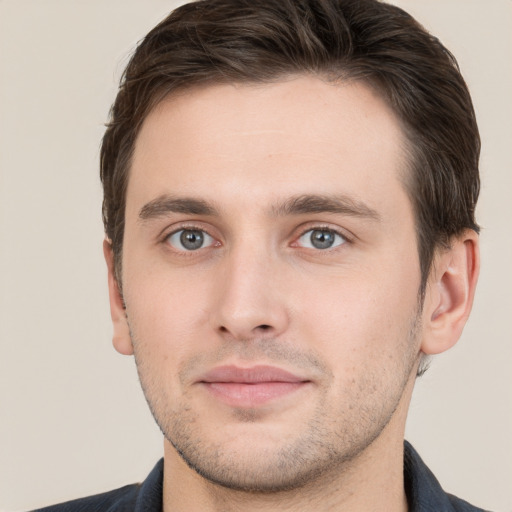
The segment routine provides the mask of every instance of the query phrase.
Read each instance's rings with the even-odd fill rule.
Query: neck
[[[370,510],[384,510],[392,512],[407,512],[408,508],[404,487],[403,468],[403,443],[406,415],[414,382],[411,382],[391,420],[378,437],[361,453],[355,458],[351,460],[297,489],[271,493],[255,493],[229,489],[210,482],[189,468],[170,443],[165,441],[163,505],[164,512],[227,512],[243,510],[247,512],[283,511],[306,512],[348,511],[353,512],[366,512]]]

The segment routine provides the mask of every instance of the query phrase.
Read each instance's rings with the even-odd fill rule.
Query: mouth
[[[260,365],[248,368],[233,366],[223,366],[215,368],[202,376],[198,381],[213,397],[230,406],[251,408],[256,407],[289,395],[311,384],[310,380],[276,367]]]

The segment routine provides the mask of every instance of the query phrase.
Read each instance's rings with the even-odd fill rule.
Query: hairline
[[[221,75],[212,76],[207,79],[193,80],[181,84],[171,89],[168,83],[164,83],[154,91],[143,114],[133,132],[133,142],[125,159],[125,171],[121,239],[116,252],[109,238],[113,251],[115,275],[120,291],[122,287],[122,263],[124,240],[126,205],[127,194],[134,154],[139,136],[145,122],[148,118],[160,105],[177,97],[184,96],[194,92],[222,85],[263,87],[268,85],[290,81],[297,78],[311,76],[331,85],[336,86],[353,83],[363,84],[379,97],[390,110],[398,123],[402,136],[402,143],[400,148],[403,158],[397,171],[399,180],[411,204],[413,211],[417,253],[419,259],[421,275],[421,281],[419,296],[423,299],[425,293],[427,281],[432,267],[433,255],[443,244],[435,243],[431,250],[428,262],[421,261],[422,242],[421,237],[421,226],[414,188],[418,178],[416,168],[421,157],[418,148],[414,143],[412,131],[387,96],[383,88],[373,76],[355,76],[359,70],[352,71],[350,63],[334,71],[320,70],[299,70],[277,73],[273,77],[257,79],[240,77],[236,80]],[[424,263],[428,263],[428,268],[423,268]]]

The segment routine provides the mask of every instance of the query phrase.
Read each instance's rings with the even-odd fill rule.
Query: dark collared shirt
[[[162,512],[163,466],[163,458],[157,464],[143,483],[130,485],[109,492],[40,509],[34,512]],[[444,492],[438,481],[409,443],[405,441],[404,466],[404,476],[405,486],[409,507],[409,512],[483,512],[483,510]]]

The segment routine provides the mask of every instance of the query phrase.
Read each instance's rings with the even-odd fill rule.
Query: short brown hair
[[[183,5],[171,13],[140,42],[124,73],[101,146],[101,177],[104,189],[103,216],[106,234],[112,244],[118,281],[120,277],[127,182],[136,138],[144,120],[153,107],[167,95],[192,85],[222,83],[259,83],[272,82],[289,75],[314,74],[330,80],[358,80],[366,82],[382,95],[401,121],[408,144],[412,170],[404,182],[415,212],[423,294],[436,246],[448,246],[451,238],[468,228],[478,231],[474,215],[479,189],[478,167],[480,140],[470,95],[452,54],[409,15],[400,8],[375,0],[203,0]]]

